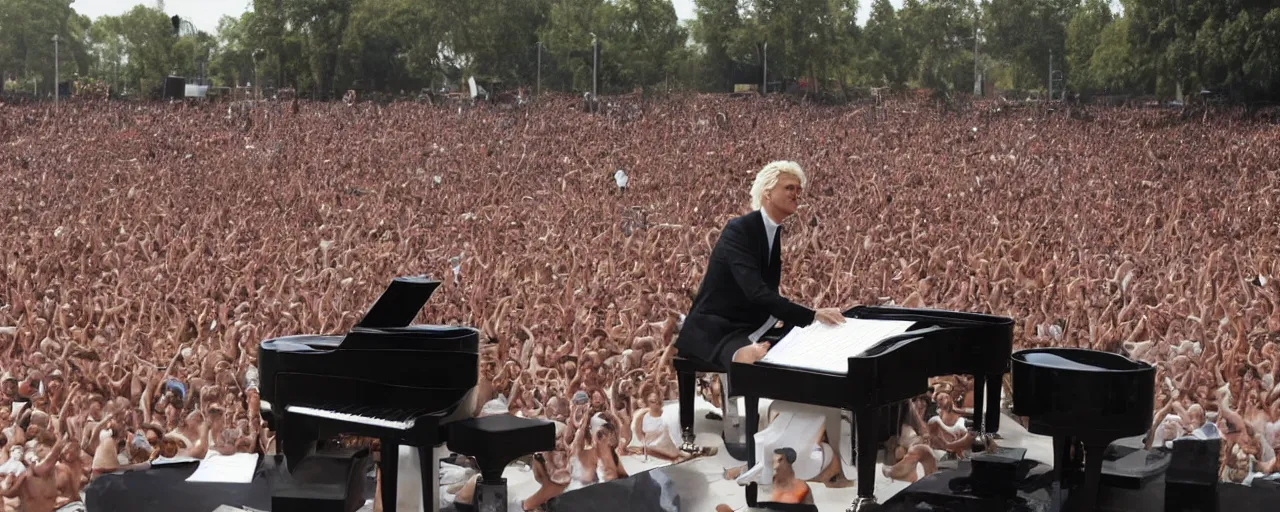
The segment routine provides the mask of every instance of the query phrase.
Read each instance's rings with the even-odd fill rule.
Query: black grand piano
[[[342,434],[378,438],[381,442],[382,510],[396,510],[397,457],[399,445],[418,446],[422,469],[424,500],[428,508],[436,504],[434,479],[439,471],[433,448],[447,441],[447,423],[473,416],[472,396],[478,380],[479,334],[476,328],[432,325],[410,325],[440,283],[421,277],[396,277],[361,321],[345,336],[302,335],[281,337],[261,342],[259,351],[260,389],[263,417],[276,433],[276,442],[292,472],[303,458],[315,452],[318,442]]]
[[[1013,413],[1029,419],[1029,433],[1052,436],[1054,445],[1054,510],[1072,509],[1083,512],[1093,510],[1097,504],[1105,450],[1111,443],[1122,438],[1148,434],[1154,415],[1155,368],[1146,362],[1132,360],[1119,354],[1074,348],[1040,348],[1020,351],[1012,355]],[[1068,484],[1079,475],[1082,460],[1084,465],[1083,488]],[[1068,487],[1079,489],[1078,497],[1069,496]]]
[[[731,393],[746,398],[748,468],[756,463],[754,439],[758,424],[758,399],[764,398],[845,409],[853,413],[853,445],[856,451],[857,483],[858,496],[850,510],[864,510],[876,504],[874,494],[875,470],[878,447],[898,431],[906,411],[904,402],[928,391],[928,378],[947,375],[970,375],[974,377],[974,419],[979,434],[998,431],[1000,418],[999,403],[1003,375],[1009,371],[1014,321],[1005,317],[938,310],[889,307],[859,306],[843,313],[849,318],[913,321],[916,325],[903,334],[884,339],[861,355],[849,358],[847,374],[838,374],[787,367],[761,362],[752,364],[734,363],[729,372]],[[748,506],[757,506],[756,484],[749,484],[746,489]],[[992,393],[984,395],[984,386]]]

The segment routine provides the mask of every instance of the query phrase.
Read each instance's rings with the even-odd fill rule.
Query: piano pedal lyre
[[[970,451],[975,454],[993,451],[998,448],[996,442],[999,436],[987,432],[983,429],[975,433],[975,438]]]
[[[874,496],[858,496],[846,511],[847,512],[867,512],[879,506]]]

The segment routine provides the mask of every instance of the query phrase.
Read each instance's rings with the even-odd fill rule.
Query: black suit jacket
[[[744,329],[748,333],[758,330],[771,315],[792,326],[806,326],[814,320],[815,310],[793,303],[778,293],[782,266],[780,251],[782,233],[780,227],[773,248],[769,247],[762,211],[755,211],[729,221],[720,235],[692,306],[675,343],[680,354],[712,362],[728,336]]]

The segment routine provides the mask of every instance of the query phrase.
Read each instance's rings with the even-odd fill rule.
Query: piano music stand
[[[1013,320],[1005,317],[939,310],[860,306],[845,312],[846,317],[853,318],[914,321],[919,328],[881,341],[863,354],[849,358],[848,373],[839,374],[760,363],[734,363],[730,369],[730,383],[734,392],[746,398],[746,416],[748,468],[755,465],[755,435],[759,425],[758,399],[763,398],[849,410],[853,413],[852,441],[856,451],[857,498],[848,510],[856,512],[875,506],[875,470],[879,445],[898,432],[907,411],[905,401],[928,392],[928,379],[936,376],[962,374],[974,376],[974,416],[980,436],[999,430],[999,403],[1003,375],[1008,372],[1012,350]],[[746,497],[748,506],[757,506],[757,485],[747,484]],[[840,434],[828,432],[828,439],[836,440]],[[984,394],[984,385],[992,391]]]

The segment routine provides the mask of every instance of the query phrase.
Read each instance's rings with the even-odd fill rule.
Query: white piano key
[[[288,412],[355,423],[394,429],[405,430],[411,429],[413,425],[411,422],[388,420],[379,418],[355,415],[341,412],[318,409],[302,406],[288,406]]]

